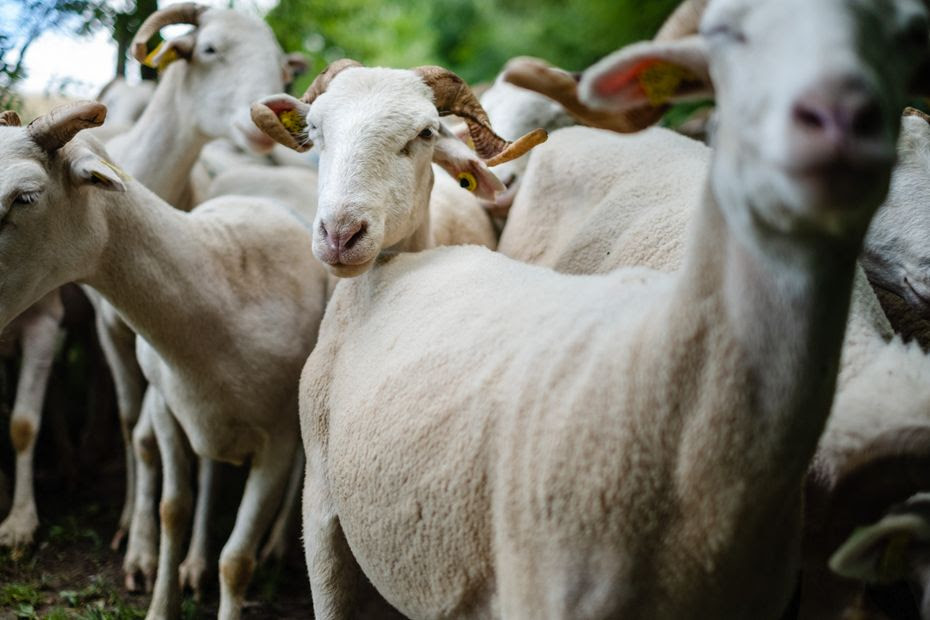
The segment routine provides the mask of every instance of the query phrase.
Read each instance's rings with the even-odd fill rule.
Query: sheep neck
[[[186,204],[189,175],[203,148],[210,139],[197,128],[194,116],[183,100],[185,71],[184,62],[174,63],[165,73],[149,104],[139,119],[127,133],[117,137],[108,144],[107,149],[125,170],[167,202],[180,208],[189,208]]]
[[[726,444],[714,447],[728,464],[733,482],[744,480],[750,489],[766,480],[776,505],[783,505],[786,494],[798,494],[832,404],[849,307],[858,245],[848,241],[841,243],[823,238],[788,235],[756,226],[749,244],[729,229],[719,203],[708,188],[701,206],[686,262],[670,307],[672,325],[695,325],[689,313],[700,307],[703,333],[717,333],[717,338],[702,338],[696,348],[700,357],[690,360],[707,366],[695,375],[694,395],[705,402],[706,419],[693,421],[695,434],[730,424],[735,430],[720,434]],[[706,370],[716,364],[726,364],[737,376],[726,379],[726,387],[701,383],[718,381],[730,371]],[[746,511],[760,510],[759,496],[748,490]],[[684,359],[693,354],[687,352],[672,352],[672,356]],[[705,463],[694,466],[703,472],[709,466]],[[713,394],[728,389],[730,394]]]
[[[101,240],[99,259],[84,282],[102,294],[134,331],[161,350],[168,344],[177,348],[191,347],[198,339],[197,334],[209,333],[219,335],[223,311],[223,295],[204,286],[204,274],[213,262],[207,246],[214,238],[220,242],[228,232],[221,229],[205,230],[204,225],[193,227],[190,215],[172,208],[139,183],[131,179],[124,194],[107,194],[101,207],[106,233]]]

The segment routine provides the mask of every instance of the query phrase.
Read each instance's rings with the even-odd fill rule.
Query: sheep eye
[[[38,198],[39,194],[38,192],[22,192],[15,197],[13,201],[14,204],[20,204],[24,205],[28,204],[32,204],[36,202]]]
[[[473,192],[477,189],[477,181],[474,175],[468,172],[462,172],[457,175],[457,178],[461,187],[468,190],[468,191]]]
[[[204,53],[208,55],[211,55],[216,53],[216,49],[211,45],[209,45],[204,48]]]
[[[431,129],[429,128],[425,128],[419,133],[419,137],[423,139],[428,139],[432,137],[433,133]]]

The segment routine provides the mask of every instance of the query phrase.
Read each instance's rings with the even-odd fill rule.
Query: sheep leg
[[[328,484],[325,478],[324,460],[317,450],[308,451],[302,502],[303,514],[303,531],[306,562],[310,580],[315,620],[337,620],[350,617],[356,605],[356,592],[359,585],[361,570],[352,554],[342,530]]]
[[[145,387],[145,381],[135,356],[135,335],[125,324],[113,307],[103,301],[97,292],[85,290],[95,309],[98,338],[113,379],[117,400],[117,405],[124,445],[126,464],[126,494],[118,528],[111,542],[111,549],[117,550],[131,527],[135,495],[136,467],[132,434],[140,415]]]
[[[215,499],[217,464],[210,459],[201,457],[198,464],[198,485],[194,516],[193,532],[187,555],[180,567],[180,579],[182,588],[190,588],[193,592],[195,600],[200,601],[201,597],[209,572],[209,528],[212,517],[212,509]]]
[[[22,362],[10,427],[11,439],[16,455],[14,493],[12,510],[0,526],[0,546],[19,547],[31,544],[38,522],[33,483],[33,460],[35,441],[40,427],[43,404],[47,385],[54,359],[56,345],[61,330],[59,326],[64,312],[56,290],[37,304],[38,308],[29,309],[30,316],[23,318],[21,335],[22,349]]]
[[[159,508],[161,531],[160,535],[158,567],[153,596],[146,618],[150,620],[180,617],[181,591],[179,577],[179,566],[182,560],[183,546],[190,523],[193,496],[189,477],[193,454],[187,438],[161,396],[157,394],[157,406],[151,407],[153,425],[163,464],[163,481],[161,502]],[[151,385],[148,393],[156,392]]]
[[[218,617],[223,620],[237,620],[240,616],[242,603],[255,566],[258,546],[275,514],[275,508],[280,506],[282,497],[292,465],[297,442],[295,434],[273,439],[264,450],[254,455],[233,531],[221,553],[219,566],[220,574],[220,604]]]
[[[158,478],[159,454],[152,419],[152,407],[162,406],[160,396],[154,388],[150,388],[146,393],[140,417],[132,433],[132,447],[137,465],[134,502],[125,558],[123,564],[126,590],[133,592],[141,590],[143,586],[137,579],[140,574],[144,581],[144,587],[147,592],[152,591],[157,567],[157,547],[158,533],[155,518],[155,503],[158,496],[157,482]]]
[[[298,510],[298,498],[300,493],[305,461],[303,450],[297,449],[295,454],[282,505],[273,524],[267,540],[259,556],[259,561],[261,565],[271,560],[278,562],[284,558],[290,546],[291,540],[297,540],[290,537]]]

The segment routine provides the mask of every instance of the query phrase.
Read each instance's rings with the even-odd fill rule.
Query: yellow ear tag
[[[165,43],[163,40],[156,48],[149,53],[143,61],[144,65],[158,70],[159,72],[163,71],[172,63],[180,59],[180,57],[176,50],[172,48],[167,50],[162,57],[158,59],[156,64],[156,59],[160,53]]]
[[[471,173],[467,172],[462,172],[457,175],[457,178],[461,187],[468,190],[468,191],[473,192],[477,189],[477,181],[475,177]]]
[[[278,116],[279,120],[288,132],[295,135],[304,133],[307,126],[304,117],[296,110],[287,110]]]
[[[665,104],[675,95],[679,93],[679,88],[683,82],[695,82],[699,81],[696,75],[682,66],[661,61],[656,61],[641,69],[638,78],[641,89],[651,104],[657,106]]]
[[[878,575],[881,581],[886,582],[890,582],[898,580],[907,575],[908,571],[907,551],[912,537],[910,533],[906,532],[902,532],[891,536],[885,549],[879,561],[878,570]]]

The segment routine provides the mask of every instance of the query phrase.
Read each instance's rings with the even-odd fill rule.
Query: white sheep
[[[711,149],[661,128],[626,137],[590,128],[573,128],[552,133],[549,142],[532,153],[523,192],[517,197],[500,242],[499,251],[515,258],[574,274],[607,273],[621,266],[644,266],[665,271],[679,269],[684,259],[687,225],[698,215],[694,194],[698,192],[711,162]],[[861,268],[857,270],[850,319],[845,339],[836,398],[807,482],[802,610],[806,618],[837,617],[858,591],[828,573],[826,560],[857,523],[930,483],[930,477],[917,475],[914,464],[927,461],[930,444],[930,357],[896,339]],[[927,123],[909,113],[903,119],[896,166],[889,196],[874,218],[864,247],[879,232],[886,240],[919,238],[919,218],[904,218],[900,211],[913,211],[929,176],[925,167]],[[883,249],[881,258],[886,265],[901,264],[900,244]],[[858,483],[854,476],[876,469],[889,472],[882,479]]]
[[[260,19],[231,10],[215,9],[192,3],[175,4],[149,15],[132,41],[132,52],[137,59],[160,67],[162,76],[147,108],[132,128],[107,142],[107,149],[115,162],[160,197],[178,208],[189,210],[193,205],[188,177],[204,146],[213,139],[225,137],[243,148],[267,152],[274,144],[253,126],[249,118],[249,105],[259,97],[280,90],[291,77],[293,59],[283,53],[269,27]],[[128,528],[128,542],[124,565],[127,589],[151,588],[155,575],[157,552],[157,533],[155,521],[157,454],[151,421],[138,422],[142,409],[144,382],[135,354],[135,334],[123,322],[117,311],[91,291],[90,295],[96,306],[98,331],[105,356],[113,374],[123,434],[127,442],[127,500],[113,544],[116,548]],[[198,595],[204,586],[209,566],[205,518],[197,518],[189,553],[182,566],[182,581]],[[165,26],[180,23],[193,25],[193,30],[165,42],[150,52],[146,42]],[[198,517],[206,514],[209,489],[198,495]],[[203,463],[200,481],[208,485],[212,482],[212,464]]]
[[[927,13],[920,3],[711,0],[701,38],[634,46],[590,69],[582,83],[590,98],[638,106],[707,93],[709,63],[721,106],[717,149],[682,270],[671,276],[636,268],[599,276],[567,276],[470,247],[409,253],[423,246],[429,161],[440,147],[432,133],[449,100],[443,83],[398,70],[344,68],[309,105],[266,99],[268,114],[285,119],[268,133],[292,144],[322,141],[314,253],[338,275],[361,276],[338,286],[327,310],[319,341],[301,376],[301,424],[308,462],[304,498],[304,538],[317,618],[346,617],[361,572],[392,605],[410,617],[778,617],[793,590],[801,528],[802,483],[830,408],[858,250],[868,222],[887,190],[899,117],[892,111],[928,52],[901,49],[893,43]],[[838,129],[844,146],[831,145],[832,134],[807,125],[798,109],[823,111],[825,123],[867,116],[875,123]],[[859,29],[876,25],[867,55],[860,47]]]
[[[312,237],[304,221],[273,201],[233,196],[206,203],[189,214],[175,210],[115,166],[95,139],[73,136],[82,128],[101,124],[106,111],[99,103],[83,103],[53,111],[24,129],[11,124],[0,129],[0,160],[4,231],[0,250],[3,278],[0,290],[0,325],[6,325],[31,302],[65,282],[80,281],[100,291],[138,335],[137,355],[150,386],[145,398],[164,464],[159,568],[149,618],[178,615],[181,595],[178,568],[192,503],[189,475],[192,455],[251,465],[235,527],[220,556],[220,618],[236,618],[255,563],[255,552],[284,490],[297,441],[296,383],[300,367],[314,343],[325,302],[326,274],[310,253]]]

